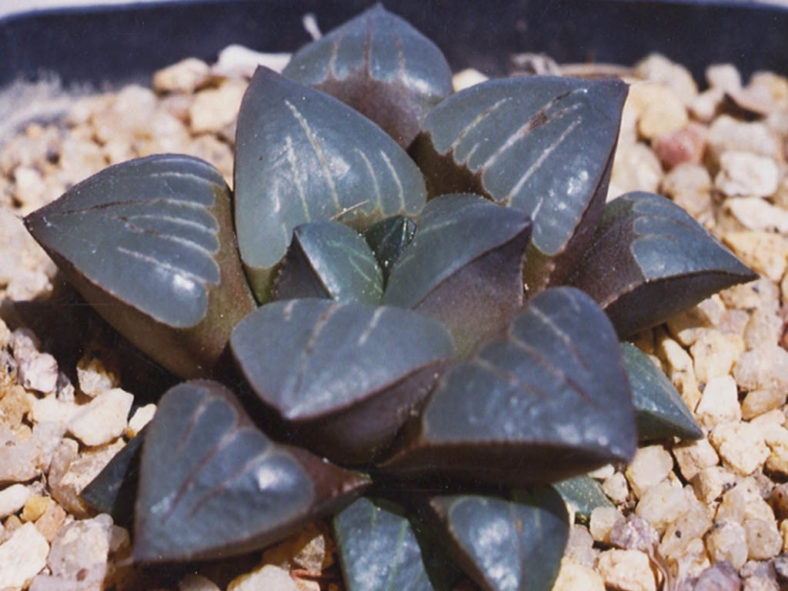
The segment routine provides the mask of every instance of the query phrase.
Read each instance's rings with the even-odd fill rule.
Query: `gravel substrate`
[[[788,174],[788,78],[757,72],[744,87],[734,66],[720,64],[707,68],[707,89],[700,91],[684,67],[652,55],[624,73],[631,83],[608,198],[635,189],[663,193],[685,208],[762,277],[756,281],[729,289],[636,338],[636,343],[665,370],[702,426],[707,437],[692,443],[665,442],[641,447],[630,466],[610,466],[593,473],[616,507],[595,509],[587,525],[574,525],[555,590],[788,590],[788,430],[786,424],[788,385]],[[327,525],[317,522],[277,547],[226,562],[144,570],[131,564],[129,531],[105,515],[93,515],[77,494],[155,413],[155,391],[136,375],[157,376],[62,284],[51,261],[28,235],[19,219],[107,165],[158,152],[190,153],[214,164],[231,183],[235,118],[251,69],[243,51],[235,48],[214,66],[191,58],[153,75],[152,88],[128,86],[115,93],[84,96],[69,102],[66,112],[45,123],[31,122],[0,143],[0,589],[66,590],[131,589],[314,591],[343,588]],[[455,77],[456,86],[472,84],[484,76],[466,70]],[[527,58],[518,62],[569,72],[578,70]]]

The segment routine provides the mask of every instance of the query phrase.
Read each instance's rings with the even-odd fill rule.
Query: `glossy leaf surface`
[[[289,299],[313,297],[333,299],[337,301],[355,301],[373,304],[379,303],[383,292],[383,275],[376,258],[364,238],[354,230],[338,222],[326,221],[304,224],[294,229],[292,241],[277,278],[275,293],[275,299]]]
[[[587,524],[590,518],[591,512],[598,507],[614,507],[613,503],[604,492],[600,484],[594,479],[586,475],[582,475],[556,482],[552,486],[561,496],[566,504],[572,507],[580,521]]]
[[[377,262],[384,274],[384,286],[387,281],[389,273],[393,265],[411,242],[415,234],[416,228],[415,222],[410,218],[401,215],[387,218],[373,225],[364,233],[364,237],[375,255]]]
[[[548,289],[531,299],[522,313],[517,316],[505,336],[487,344],[467,362],[459,364],[444,374],[425,406],[418,424],[403,439],[394,455],[381,468],[404,478],[425,478],[445,476],[468,481],[517,486],[556,481],[587,472],[609,462],[630,460],[636,448],[633,406],[615,332],[602,311],[587,295],[576,289],[565,287]]]
[[[416,135],[426,112],[452,91],[452,75],[449,65],[439,48],[404,20],[377,4],[294,54],[283,74],[302,83],[319,89],[345,102],[378,124],[405,149]]]
[[[341,469],[300,449],[275,444],[253,425],[229,390],[216,382],[193,381],[183,383],[171,389],[162,397],[156,414],[148,429],[143,447],[135,520],[133,553],[136,560],[143,562],[190,560],[222,557],[258,549],[277,541],[312,519],[341,508],[358,495],[368,483],[362,475]]]
[[[415,532],[403,508],[390,502],[360,498],[334,517],[333,528],[345,583],[348,591],[374,591],[387,590],[417,591],[450,590],[453,573],[445,563],[436,565],[424,556]]]
[[[26,227],[57,263],[68,279],[105,319],[144,352],[180,376],[208,375],[225,347],[231,328],[254,307],[235,249],[231,223],[229,190],[219,172],[202,160],[187,156],[165,154],[132,160],[108,168],[69,189],[62,197],[25,218]]]
[[[645,328],[658,324],[672,315],[697,303],[715,292],[735,284],[756,279],[756,275],[710,235],[685,211],[666,198],[651,193],[635,192],[621,196],[608,204],[593,240],[571,281],[592,296],[608,314],[621,337],[625,337]]]
[[[499,497],[472,495],[438,496],[432,498],[429,505],[447,529],[450,548],[465,571],[484,591],[549,591],[556,579],[568,537],[569,523],[565,505],[558,493],[549,486],[529,490],[514,491],[509,499]]]
[[[119,451],[93,480],[79,493],[81,498],[93,509],[99,513],[106,513],[112,516],[114,523],[125,527],[130,523],[133,512],[139,473],[140,458],[146,427],[133,438]]]
[[[235,173],[235,218],[241,256],[258,300],[267,300],[273,270],[285,253],[295,227],[305,222],[327,220],[341,216],[341,221],[361,230],[382,218],[399,213],[414,215],[420,211],[425,199],[424,180],[418,168],[402,149],[378,127],[354,110],[334,98],[260,67],[254,75],[242,102],[237,127]]]
[[[441,367],[453,354],[451,337],[440,323],[411,311],[392,307],[372,306],[349,302],[342,304],[320,299],[304,299],[270,303],[258,309],[240,323],[231,336],[231,348],[246,379],[260,398],[300,432],[306,444],[335,461],[353,464],[368,461],[388,445],[398,429],[431,388]]]
[[[450,329],[461,356],[469,354],[478,343],[495,335],[507,325],[523,303],[522,277],[523,255],[530,236],[531,226],[529,217],[521,211],[503,208],[473,194],[442,195],[427,203],[419,220],[418,229],[410,246],[393,266],[383,299],[384,304],[413,309],[438,319]]]
[[[525,278],[531,290],[536,291],[548,283],[562,280],[586,245],[599,219],[604,202],[623,103],[627,93],[627,86],[619,81],[594,81],[542,76],[523,76],[484,82],[448,97],[429,113],[410,151],[425,174],[430,196],[454,192],[477,192],[497,202],[526,212],[533,218],[533,237]]]
[[[673,385],[667,377],[652,361],[648,356],[635,346],[629,343],[621,343],[622,356],[628,376],[633,395],[633,402],[635,406],[639,440],[647,440],[677,437],[684,439],[699,439],[703,437],[703,433],[690,411]]]

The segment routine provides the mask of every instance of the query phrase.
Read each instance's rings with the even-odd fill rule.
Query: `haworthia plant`
[[[25,218],[26,225],[89,303],[143,352],[182,378],[213,378],[182,383],[165,393],[150,426],[85,489],[85,500],[119,517],[134,505],[134,559],[141,563],[219,558],[260,549],[315,517],[332,514],[345,585],[349,589],[445,589],[458,578],[441,550],[448,549],[458,567],[484,589],[547,591],[556,577],[568,532],[566,501],[581,517],[606,501],[597,484],[583,474],[603,464],[628,462],[639,439],[698,437],[698,428],[676,391],[648,358],[620,339],[728,286],[755,276],[674,204],[654,194],[629,194],[603,206],[626,88],[622,82],[533,76],[490,81],[451,95],[448,67],[437,48],[397,17],[377,6],[297,53],[284,76],[258,68],[243,99],[237,124],[234,194],[211,165],[186,155],[155,155],[112,166],[70,189],[62,198]],[[374,500],[355,500],[371,482]]]

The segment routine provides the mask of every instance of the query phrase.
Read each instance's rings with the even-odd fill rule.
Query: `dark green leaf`
[[[671,382],[646,354],[630,343],[621,343],[622,357],[628,374],[630,386],[632,390],[637,422],[639,440],[648,440],[675,437],[686,439],[699,439],[703,437],[703,433],[692,414]]]
[[[332,95],[353,107],[378,124],[405,149],[416,135],[426,112],[452,91],[452,75],[449,65],[438,47],[405,21],[378,4],[301,49],[293,57],[282,74]]]
[[[429,505],[448,531],[450,549],[468,575],[486,591],[550,591],[557,576],[569,533],[568,515],[563,501],[557,492],[550,487],[512,492],[511,499],[489,496],[465,495],[432,497]]]
[[[373,251],[384,276],[384,285],[388,280],[388,276],[392,266],[412,241],[416,230],[416,223],[410,218],[399,215],[384,219],[370,227],[364,234],[365,239]]]
[[[494,336],[506,327],[523,303],[522,277],[523,255],[530,236],[531,225],[528,215],[518,210],[503,208],[475,195],[455,194],[432,199],[424,208],[412,244],[392,268],[383,300],[385,304],[414,309],[441,321],[450,329],[460,356],[466,356],[480,343]]]
[[[548,289],[531,299],[522,313],[518,315],[505,336],[489,343],[468,361],[458,365],[444,374],[425,406],[418,424],[404,437],[393,456],[381,468],[403,478],[451,477],[469,481],[519,486],[556,481],[587,472],[609,462],[630,460],[636,448],[634,410],[616,335],[607,317],[587,295],[576,289],[565,287]]]
[[[275,299],[289,299],[315,297],[333,299],[337,301],[355,301],[373,304],[379,303],[383,293],[383,275],[375,257],[364,238],[352,229],[338,222],[324,221],[300,225],[293,231],[293,238],[277,279],[275,290]]]
[[[138,482],[140,458],[146,427],[127,443],[125,447],[118,452],[102,470],[80,493],[81,498],[93,509],[98,512],[110,514],[116,524],[127,527],[131,522],[136,495],[136,490]]]
[[[356,501],[333,518],[333,527],[345,584],[348,591],[428,591],[449,589],[453,573],[445,563],[437,565],[424,556],[415,532],[405,514],[405,510],[391,502],[363,498]]]
[[[284,255],[295,227],[305,222],[327,220],[341,216],[341,220],[360,230],[387,216],[401,213],[413,215],[420,211],[425,201],[424,181],[418,168],[402,149],[378,127],[350,107],[327,95],[260,67],[253,76],[240,108],[237,129],[235,175],[235,217],[241,255],[257,298],[264,302],[268,298],[273,270]]]
[[[484,82],[448,97],[429,113],[410,151],[426,176],[430,196],[454,192],[478,192],[498,203],[522,210],[533,218],[533,236],[524,277],[530,291],[535,292],[547,284],[562,281],[586,246],[600,217],[605,198],[623,103],[628,87],[618,80],[595,81],[541,76],[524,76]]]
[[[224,349],[232,327],[255,307],[234,247],[229,190],[218,171],[205,162],[188,156],[157,155],[113,165],[71,188],[61,198],[29,215],[25,220],[28,230],[53,258],[68,279],[94,308],[133,344],[174,373],[185,377],[209,375]]]
[[[613,503],[606,495],[597,481],[586,475],[582,475],[558,482],[552,485],[561,496],[566,503],[572,507],[581,522],[588,523],[592,511],[598,507],[614,507]]]
[[[666,198],[651,193],[633,192],[622,196],[608,203],[594,239],[570,281],[593,297],[608,314],[621,338],[657,324],[724,288],[758,277],[712,237],[685,211]]]
[[[438,372],[453,354],[451,338],[441,323],[408,310],[350,302],[341,304],[321,299],[305,299],[270,303],[258,309],[239,324],[231,336],[232,351],[247,381],[262,400],[293,426],[302,442],[337,462],[355,464],[368,461],[385,450],[403,423],[420,404],[435,382]]]
[[[278,541],[312,519],[339,509],[355,498],[369,483],[362,475],[341,469],[300,449],[275,444],[253,425],[229,390],[216,382],[190,381],[172,388],[162,397],[156,414],[148,429],[143,446],[134,528],[134,559],[142,562],[179,561],[224,557],[254,550]]]

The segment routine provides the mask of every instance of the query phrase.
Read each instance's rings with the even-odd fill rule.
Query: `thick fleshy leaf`
[[[373,251],[384,276],[384,287],[388,279],[389,274],[393,265],[411,242],[416,232],[416,224],[411,218],[400,215],[387,218],[376,223],[363,233],[368,244]]]
[[[414,215],[420,211],[425,201],[424,180],[416,165],[400,147],[376,125],[337,99],[288,79],[260,66],[253,76],[240,108],[237,128],[235,172],[235,218],[241,255],[255,293],[262,302],[268,299],[273,270],[284,255],[295,227],[306,222],[333,219],[337,217],[360,231],[382,218],[400,213]]]
[[[156,415],[150,424],[144,441],[136,506],[133,555],[136,560],[143,562],[179,561],[222,557],[254,550],[278,541],[310,520],[340,509],[361,493],[369,481],[362,475],[339,468],[301,449],[275,444],[253,425],[231,392],[215,381],[190,381],[171,388],[161,399]]]
[[[662,322],[672,315],[697,303],[715,292],[735,284],[756,279],[757,275],[720,244],[680,207],[662,196],[641,192],[633,192],[619,197],[608,204],[594,238],[570,281],[591,295],[608,314],[620,336],[625,337]]]
[[[573,287],[551,288],[533,297],[512,324],[506,335],[485,345],[475,356],[445,373],[425,405],[419,421],[408,427],[391,458],[384,462],[381,468],[404,479],[446,477],[469,481],[518,486],[550,482],[585,473],[607,463],[632,459],[636,445],[634,410],[615,332],[606,316],[588,296]]]
[[[599,507],[614,507],[614,503],[609,499],[598,482],[587,475],[582,475],[560,481],[552,485],[561,496],[566,504],[572,507],[578,521],[588,524],[592,510]]]
[[[283,72],[287,76],[336,97],[354,108],[379,125],[406,149],[419,131],[419,126],[427,111],[452,91],[452,74],[448,63],[438,47],[404,20],[378,4],[296,52]]]
[[[421,131],[410,150],[426,177],[430,196],[453,192],[478,192],[498,203],[522,210],[533,218],[533,238],[524,275],[529,291],[535,292],[549,283],[560,282],[568,273],[588,242],[601,215],[627,86],[618,80],[595,81],[541,76],[526,76],[487,81],[450,96],[433,109],[425,119]]]
[[[622,356],[628,376],[633,395],[639,440],[649,440],[676,437],[684,439],[699,439],[703,437],[703,433],[692,414],[671,382],[646,354],[630,343],[621,343]]]
[[[408,591],[432,591],[449,590],[456,576],[445,560],[431,560],[429,555],[424,555],[416,534],[403,508],[388,501],[363,498],[357,500],[333,518],[333,527],[345,584],[348,591],[378,591],[386,589]]]
[[[126,446],[118,452],[102,470],[80,493],[80,497],[93,509],[99,513],[105,513],[110,514],[117,525],[128,526],[132,519],[139,473],[140,458],[146,427],[130,440]]]
[[[253,312],[237,326],[231,337],[232,351],[246,379],[262,401],[293,426],[296,434],[304,444],[335,461],[347,464],[365,463],[386,449],[400,427],[429,392],[442,368],[453,353],[451,337],[439,322],[404,309],[355,303],[339,303],[321,299],[304,299],[270,303]]]
[[[549,486],[534,489],[513,491],[510,498],[473,495],[439,496],[430,499],[429,506],[447,530],[449,549],[469,576],[485,591],[550,591],[557,576],[569,533],[569,523],[566,508],[560,495]]]
[[[209,375],[225,348],[231,328],[255,306],[238,259],[232,227],[229,189],[218,171],[202,160],[183,155],[157,155],[113,165],[71,188],[62,197],[25,218],[26,226],[84,298],[134,345],[173,372],[184,377]]]
[[[333,299],[339,301],[355,301],[373,304],[379,303],[383,292],[383,274],[373,253],[364,238],[353,229],[333,220],[300,225],[294,230],[292,241],[276,281],[275,299],[289,299],[314,297]]]
[[[506,327],[523,303],[522,273],[524,253],[530,236],[531,224],[528,215],[519,210],[503,208],[479,196],[470,194],[452,194],[431,200],[424,208],[412,244],[392,268],[383,299],[385,304],[414,309],[441,321],[450,329],[460,356],[466,356],[480,343],[494,336]]]

